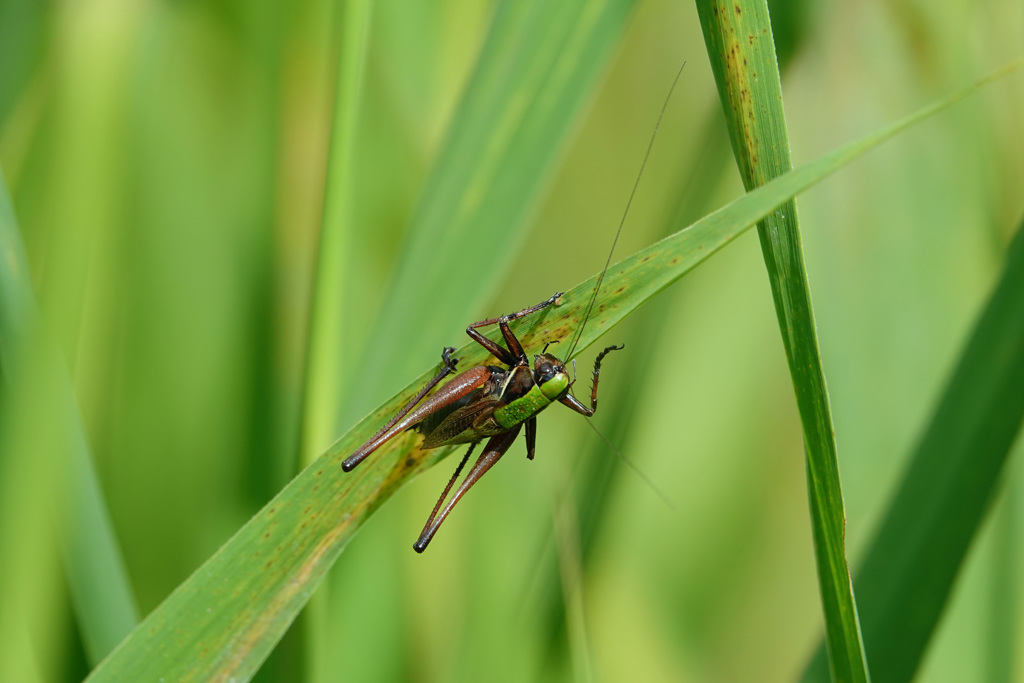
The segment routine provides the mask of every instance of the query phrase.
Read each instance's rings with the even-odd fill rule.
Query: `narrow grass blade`
[[[345,309],[351,284],[345,276],[350,269],[346,260],[352,252],[351,245],[353,189],[353,157],[373,4],[372,0],[352,0],[342,4],[341,45],[322,219],[308,333],[302,414],[303,421],[299,461],[301,468],[316,458],[319,448],[330,440],[338,413],[339,385],[343,379],[341,361],[352,350],[344,344],[350,337],[343,329],[346,320]]]
[[[876,682],[911,681],[939,621],[959,570],[992,502],[1003,467],[1024,417],[1024,225],[1020,227],[1009,249],[1003,274],[972,332],[880,528],[854,581],[863,609],[863,632]],[[827,679],[820,648],[803,680],[816,681]]]
[[[803,427],[811,516],[832,680],[865,682],[869,677],[845,548],[845,515],[831,411],[819,349],[808,280],[803,254],[795,199],[785,203],[758,224],[758,231]],[[781,86],[767,4],[764,0],[698,0],[697,5],[709,54],[732,139],[733,150],[746,189],[759,186],[793,168]]]
[[[16,388],[45,393],[51,400],[33,402],[44,413],[30,416],[39,428],[61,433],[55,465],[61,469],[62,492],[61,509],[61,544],[71,596],[87,654],[91,662],[98,663],[134,628],[138,620],[133,596],[116,538],[93,466],[80,417],[75,405],[71,386],[56,352],[41,339],[26,257],[6,187],[0,176],[0,377],[6,384],[5,389]],[[39,453],[5,453],[10,458],[43,457]],[[26,376],[41,368],[42,377]],[[13,395],[11,401],[24,401],[25,396]]]
[[[420,450],[420,436],[412,431],[392,440],[352,473],[342,473],[341,462],[418,391],[436,370],[431,368],[353,427],[322,456],[301,473],[167,599],[90,675],[90,681],[209,679],[250,678],[360,525],[403,483],[449,454],[452,449]],[[612,266],[577,350],[581,351],[642,304],[791,198],[900,131],[957,101],[984,84],[1022,64],[1020,60],[960,92],[878,132],[786,174],[745,195],[698,222]],[[596,275],[565,293],[560,304],[519,322],[515,333],[528,349],[552,339],[567,339],[578,327],[597,279]],[[467,344],[455,354],[464,368],[486,361],[486,353],[477,344]]]
[[[350,327],[352,318],[348,312],[354,283],[351,269],[354,202],[354,158],[373,7],[373,0],[350,0],[338,3],[340,44],[335,97],[317,260],[309,318],[301,410],[300,442],[296,462],[298,470],[312,462],[334,434],[344,379],[344,359],[352,354]],[[304,637],[305,660],[310,680],[328,680],[329,652],[333,650],[330,635],[330,603],[327,584],[310,604],[305,616],[307,627],[299,631]]]

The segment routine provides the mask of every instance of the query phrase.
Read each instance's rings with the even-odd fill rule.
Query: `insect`
[[[473,323],[466,328],[466,333],[506,366],[481,365],[458,374],[424,402],[425,395],[443,379],[456,371],[457,359],[450,358],[455,349],[447,346],[442,353],[441,370],[377,434],[351,454],[342,464],[344,472],[350,471],[387,441],[409,429],[417,429],[424,437],[422,448],[428,449],[468,443],[469,447],[430,515],[413,548],[422,553],[460,498],[507,452],[525,424],[527,459],[534,459],[537,427],[536,415],[554,402],[558,402],[587,417],[595,414],[601,364],[606,355],[624,346],[608,346],[597,356],[594,366],[590,405],[586,406],[569,393],[573,384],[563,362],[547,351],[550,342],[535,356],[532,365],[523,347],[509,326],[510,322],[541,310],[557,302],[561,292],[538,304],[514,313]],[[483,451],[447,505],[445,501],[475,448],[483,439],[488,439]],[[477,330],[497,323],[507,348],[487,338]]]
[[[556,401],[589,418],[596,413],[601,363],[610,352],[623,349],[622,345],[605,347],[595,359],[589,408],[570,393],[575,380],[570,379],[564,362],[546,351],[553,342],[547,343],[531,364],[525,350],[509,326],[510,322],[538,312],[558,302],[563,293],[557,293],[545,301],[514,313],[473,323],[466,328],[466,333],[507,367],[480,365],[458,374],[424,402],[426,395],[447,376],[456,372],[457,359],[450,357],[455,348],[445,347],[442,352],[441,369],[415,396],[370,439],[343,461],[342,470],[349,472],[389,440],[409,429],[415,429],[423,435],[422,449],[469,443],[469,447],[437,502],[413,548],[422,553],[459,500],[509,449],[525,425],[527,458],[534,459],[537,428],[536,415]],[[571,358],[591,313],[656,136],[669,99],[682,71],[681,65],[660,113],[602,273],[598,279],[582,322],[565,358]],[[475,448],[486,439],[484,450],[449,501],[445,502]],[[478,330],[496,324],[499,328],[506,347],[486,337]]]

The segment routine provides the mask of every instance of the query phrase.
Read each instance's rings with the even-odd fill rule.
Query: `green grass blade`
[[[976,324],[880,528],[854,581],[863,609],[863,632],[876,682],[911,681],[939,621],[960,568],[992,502],[1002,469],[1024,417],[1024,282],[1024,224],[1009,247],[1002,277]],[[826,679],[820,651],[804,678],[809,681]]]
[[[358,527],[401,485],[448,454],[451,449],[418,450],[419,435],[410,431],[389,443],[352,473],[343,474],[339,463],[414,394],[435,370],[431,368],[353,427],[319,459],[300,474],[168,598],[89,676],[91,681],[210,679],[246,679],[252,676]],[[642,304],[789,199],[902,130],[966,96],[981,85],[1021,64],[1020,60],[976,84],[885,129],[771,181],[685,229],[629,257],[610,269],[592,318],[580,340],[581,350]],[[568,337],[578,325],[598,275],[566,292],[561,304],[520,322],[515,331],[526,347],[533,348],[543,340]],[[476,344],[468,344],[456,354],[465,367],[485,360],[485,353]]]
[[[845,515],[830,403],[819,350],[795,200],[789,200],[757,225],[803,428],[812,526],[832,680],[866,682],[869,677],[845,548]],[[792,169],[789,139],[782,99],[782,88],[766,1],[762,0],[698,0],[697,7],[741,176],[748,191]]]
[[[6,187],[0,176],[0,371],[0,377],[12,388],[47,394],[52,400],[33,403],[47,414],[30,416],[39,428],[61,433],[56,463],[62,469],[61,478],[67,488],[63,489],[61,545],[70,592],[87,655],[92,663],[100,662],[138,623],[133,595],[117,541],[93,466],[80,417],[75,406],[71,385],[54,350],[39,339],[39,323],[29,278],[28,263]],[[25,401],[25,396],[14,394],[11,401]],[[8,453],[5,457],[24,457],[24,453]],[[28,376],[41,368],[42,377]]]

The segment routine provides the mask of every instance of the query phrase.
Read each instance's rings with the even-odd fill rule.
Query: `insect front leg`
[[[606,355],[615,350],[620,350],[624,348],[624,345],[606,347],[596,358],[594,367],[593,376],[590,408],[581,403],[570,394],[569,394],[558,400],[564,405],[585,416],[590,417],[596,412],[598,401],[598,389],[601,364]]]

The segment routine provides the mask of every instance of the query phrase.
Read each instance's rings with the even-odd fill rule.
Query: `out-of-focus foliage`
[[[0,159],[28,255],[39,306],[71,376],[87,438],[141,614],[153,610],[292,476],[296,456],[304,348],[335,79],[336,6],[328,2],[145,3],[132,0],[38,3],[0,1]],[[594,422],[677,503],[669,510],[567,410],[542,415],[537,460],[527,463],[519,444],[463,502],[423,557],[408,548],[450,473],[446,462],[397,494],[349,545],[334,570],[340,582],[360,587],[338,612],[337,658],[351,680],[585,680],[790,680],[800,675],[821,633],[799,424],[758,242],[748,233],[614,332],[628,347],[602,377],[601,411]],[[1024,92],[1017,78],[916,129],[799,200],[806,258],[839,447],[851,564],[856,568],[998,272],[1010,234],[1024,210]],[[582,280],[601,266],[666,89],[681,60],[689,60],[618,247],[627,255],[740,193],[694,7],[682,3],[639,2],[546,189],[526,213],[531,228],[523,246],[462,267],[508,273],[497,293],[472,320],[524,307]],[[1005,0],[991,3],[796,3],[778,15],[775,34],[790,41],[781,81],[796,165],[916,108],[1020,53],[1024,8]],[[354,158],[354,238],[347,261],[359,265],[352,329],[367,330],[395,272],[402,238],[495,12],[491,2],[378,0],[374,5]],[[33,630],[22,633],[0,618],[0,658],[39,680],[80,680],[89,668],[57,553],[46,535],[49,490],[31,452],[0,452],[0,593],[34,609]],[[921,671],[923,681],[1019,680],[1021,640],[1021,468],[1011,460],[994,519],[975,544]],[[296,681],[306,668],[304,632],[288,634],[258,679]],[[372,407],[401,388],[368,381],[357,389]],[[461,325],[426,343],[460,345]],[[16,414],[10,394],[0,393],[4,420]],[[571,561],[578,524],[580,572]],[[434,306],[470,296],[453,290]]]

